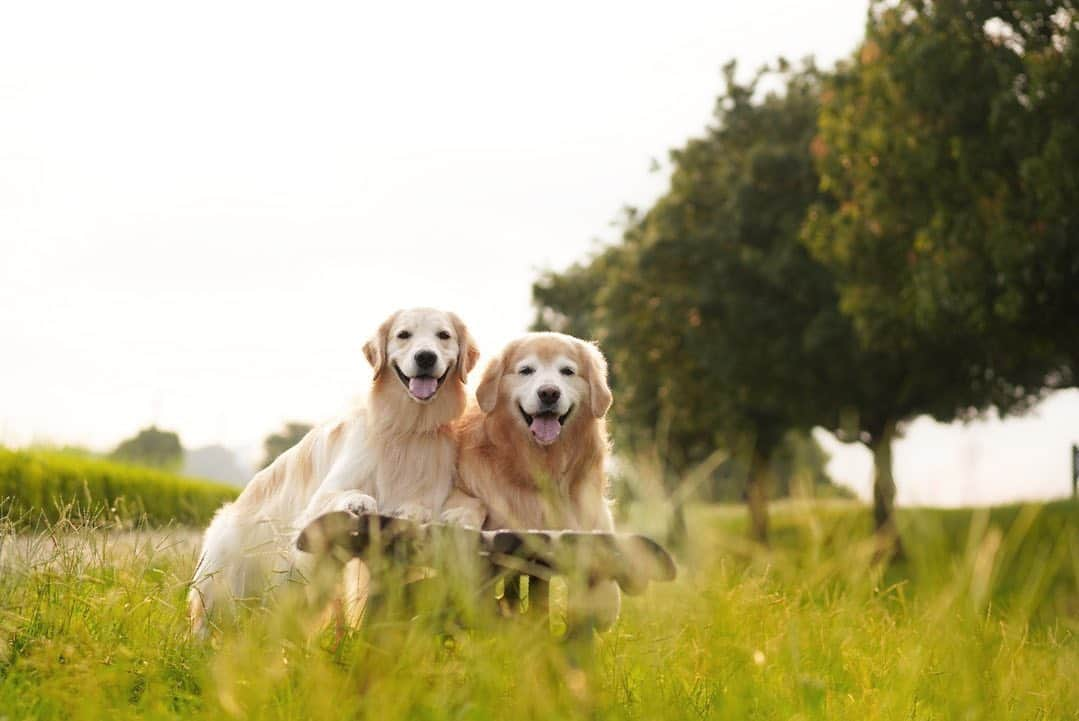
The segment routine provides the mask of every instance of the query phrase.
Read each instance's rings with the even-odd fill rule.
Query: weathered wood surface
[[[342,511],[323,515],[307,526],[297,538],[299,550],[315,553],[331,553],[340,557],[380,558],[416,565],[441,565],[451,558],[474,557],[496,569],[547,581],[556,574],[585,579],[590,583],[613,579],[627,595],[641,593],[650,582],[674,580],[677,568],[670,554],[657,542],[643,535],[584,531],[518,530],[495,530],[483,531],[439,523],[418,523],[404,518],[374,514],[357,515]]]

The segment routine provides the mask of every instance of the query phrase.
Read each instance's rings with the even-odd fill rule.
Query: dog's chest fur
[[[441,508],[452,487],[452,473],[456,450],[452,438],[445,432],[436,431],[420,434],[393,437],[372,445],[372,457],[375,496],[384,512],[392,513],[406,503],[422,505],[436,512]]]

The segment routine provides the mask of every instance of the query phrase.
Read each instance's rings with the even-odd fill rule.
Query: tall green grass
[[[381,614],[336,645],[331,631],[314,632],[306,616],[288,603],[254,610],[208,645],[187,638],[182,601],[195,557],[194,534],[176,529],[135,533],[83,526],[70,533],[0,535],[0,715],[13,719],[91,718],[414,719],[1079,719],[1079,519],[1074,502],[978,511],[905,510],[900,517],[908,559],[888,569],[874,567],[868,510],[853,504],[787,504],[774,511],[774,545],[766,550],[744,542],[741,510],[700,506],[690,510],[680,578],[625,601],[621,621],[589,646],[566,643],[542,623],[477,615],[464,627],[447,597],[434,596],[405,615]]]
[[[30,523],[43,519],[52,521],[71,516],[71,508],[78,508],[81,516],[104,515],[126,519],[140,517],[152,523],[204,524],[224,502],[236,497],[238,489],[208,481],[187,478],[163,471],[49,450],[14,451],[0,447],[0,504],[7,509],[10,518],[19,517]]]

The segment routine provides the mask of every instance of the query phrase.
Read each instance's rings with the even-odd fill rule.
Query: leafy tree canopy
[[[928,411],[941,418],[970,415],[992,403],[1005,412],[1023,410],[1052,388],[1069,383],[1079,344],[1064,328],[1079,315],[1079,96],[1077,16],[1073,2],[1003,2],[999,0],[872,3],[864,44],[826,83],[814,152],[828,200],[811,209],[806,229],[807,243],[838,277],[842,310],[853,320],[864,347],[902,361],[936,352],[951,386],[926,394],[890,373],[884,377],[899,390],[914,390],[891,416]]]
[[[761,472],[789,429],[836,424],[841,405],[849,402],[844,358],[853,346],[853,333],[838,311],[831,276],[800,242],[800,228],[808,206],[820,199],[819,182],[808,147],[815,133],[821,75],[810,62],[796,71],[782,61],[776,69],[760,71],[749,83],[738,83],[733,62],[725,68],[726,91],[717,103],[715,124],[704,135],[671,154],[673,169],[669,190],[644,215],[628,214],[622,242],[562,274],[549,274],[536,283],[537,325],[598,338],[611,361],[617,398],[613,413],[615,435],[627,447],[662,444],[666,463],[677,472],[687,470],[721,447],[743,449]],[[780,86],[781,91],[758,92],[764,81]]]
[[[141,430],[133,437],[123,441],[109,455],[116,460],[175,471],[181,467],[183,456],[183,449],[178,435],[174,432],[158,429],[154,424],[147,428]]]

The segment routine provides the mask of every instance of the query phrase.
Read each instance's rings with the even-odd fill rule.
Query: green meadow
[[[771,548],[747,543],[743,509],[729,506],[692,507],[677,580],[624,600],[621,622],[589,643],[560,638],[556,597],[551,622],[468,611],[447,613],[447,598],[420,599],[405,612],[379,614],[340,641],[287,602],[253,610],[207,644],[190,639],[186,631],[183,596],[196,557],[197,531],[179,526],[142,528],[105,519],[84,523],[64,518],[31,532],[8,521],[0,537],[0,719],[228,719],[710,719],[1079,719],[1079,506],[1072,502],[960,511],[910,509],[899,512],[907,556],[886,568],[874,565],[870,510],[851,502],[790,502],[775,504]]]

